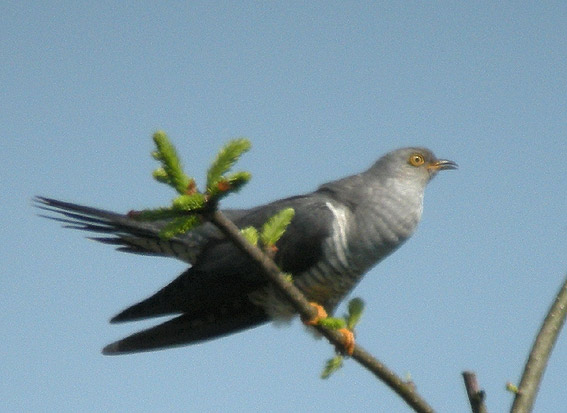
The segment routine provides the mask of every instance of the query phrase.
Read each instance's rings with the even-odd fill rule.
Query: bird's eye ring
[[[422,165],[425,163],[425,159],[424,158],[421,154],[417,153],[413,154],[409,157],[409,163],[414,166],[417,167]]]

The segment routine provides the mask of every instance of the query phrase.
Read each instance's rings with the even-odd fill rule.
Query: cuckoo
[[[413,147],[395,150],[381,157],[369,169],[357,174],[323,184],[314,192],[282,199],[250,209],[226,209],[223,213],[240,228],[252,226],[259,228],[278,211],[290,207],[296,211],[293,219],[277,245],[275,261],[284,272],[292,274],[294,285],[303,292],[308,300],[320,304],[329,314],[353,288],[367,271],[398,248],[412,235],[422,215],[424,190],[429,181],[440,171],[458,168],[455,162],[436,158],[429,149]],[[253,327],[271,320],[288,319],[294,315],[293,308],[275,289],[252,262],[210,223],[205,223],[184,234],[166,240],[158,235],[165,222],[140,222],[126,215],[43,197],[36,197],[37,206],[52,213],[48,217],[62,222],[69,227],[96,233],[95,240],[116,246],[119,251],[177,258],[189,264],[189,268],[170,283],[146,299],[125,309],[110,320],[114,323],[132,321],[161,316],[171,316],[167,321],[129,336],[105,347],[103,354],[120,354],[161,349],[204,341]]]

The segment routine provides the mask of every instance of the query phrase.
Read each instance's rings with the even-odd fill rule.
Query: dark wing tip
[[[120,342],[115,342],[105,346],[102,350],[102,354],[105,355],[117,355],[121,354],[119,343]]]
[[[182,314],[163,323],[138,332],[105,346],[102,350],[103,355],[116,355],[159,350],[187,345],[208,340],[257,326],[270,320],[263,309],[248,302],[248,305],[230,312],[224,312],[215,307],[209,312],[203,311],[199,314]]]
[[[111,318],[109,322],[113,324],[128,321],[135,321],[143,318],[145,317],[136,317],[134,318],[123,315],[125,311],[123,311]],[[151,317],[151,314],[150,316],[147,317]]]

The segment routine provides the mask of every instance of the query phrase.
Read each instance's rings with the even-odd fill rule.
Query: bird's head
[[[436,158],[434,154],[426,148],[414,147],[404,148],[393,151],[385,155],[376,162],[372,169],[380,173],[380,176],[385,176],[396,179],[401,179],[406,180],[420,184],[424,186],[440,171],[444,170],[457,169],[457,164],[449,160]]]

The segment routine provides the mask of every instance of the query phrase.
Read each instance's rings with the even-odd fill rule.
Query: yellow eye
[[[417,153],[413,154],[409,157],[409,163],[414,166],[417,167],[418,167],[424,164],[425,163],[425,159],[424,158],[421,154]]]

